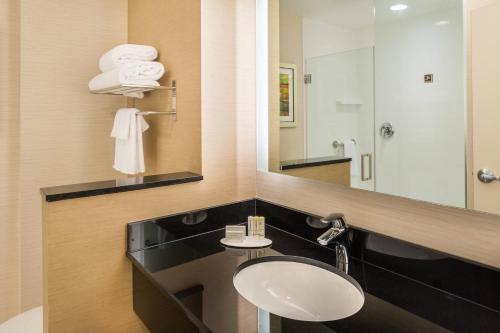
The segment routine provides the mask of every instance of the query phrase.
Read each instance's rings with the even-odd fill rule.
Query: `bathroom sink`
[[[240,295],[255,306],[279,316],[302,321],[331,321],[348,317],[359,311],[364,303],[364,294],[360,286],[354,279],[343,272],[332,266],[309,258],[290,256],[269,256],[246,261],[238,267],[233,278],[233,284]]]

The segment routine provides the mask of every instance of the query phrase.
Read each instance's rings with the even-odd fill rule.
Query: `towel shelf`
[[[137,85],[123,85],[115,86],[104,89],[91,91],[92,93],[99,94],[104,94],[123,95],[127,94],[134,93],[146,92],[156,90],[177,90],[174,81],[172,86],[168,87],[167,86]]]
[[[177,114],[176,111],[165,112],[159,111],[143,111],[136,114],[141,115],[175,115]]]
[[[106,89],[90,91],[93,93],[98,94],[126,95],[125,94],[145,92],[156,90],[171,90],[171,111],[142,111],[137,114],[142,115],[172,115],[174,121],[177,120],[177,102],[176,104],[177,90],[176,81],[172,80],[172,86],[159,86],[143,85],[145,86],[137,85],[123,85],[111,87]],[[129,98],[133,98],[134,104],[135,106],[135,98],[131,97]]]

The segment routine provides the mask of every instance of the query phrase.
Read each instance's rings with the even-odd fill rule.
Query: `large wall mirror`
[[[500,175],[500,45],[495,37],[500,33],[500,3],[495,1],[429,0],[300,0],[269,0],[268,44],[269,48],[269,109],[268,126],[269,142],[267,170],[351,187],[456,207],[500,213],[500,183],[494,175]]]

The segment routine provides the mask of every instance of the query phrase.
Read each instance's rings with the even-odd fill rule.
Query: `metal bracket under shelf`
[[[91,90],[92,93],[97,94],[103,94],[122,95],[134,93],[146,92],[156,90],[176,90],[175,80],[172,81],[172,86],[141,85],[127,84],[114,86],[103,89],[97,90]]]
[[[171,86],[150,86],[128,85],[123,85],[112,87],[105,89],[92,91],[92,93],[101,94],[123,95],[127,94],[134,93],[146,92],[156,90],[171,90],[171,111],[141,111],[136,114],[143,115],[172,115],[175,122],[177,119],[177,92],[176,81],[172,80]],[[136,98],[132,97],[127,97],[133,99],[134,107]]]
[[[168,111],[164,112],[160,111],[143,111],[136,113],[139,115],[175,115],[177,114],[176,111]]]

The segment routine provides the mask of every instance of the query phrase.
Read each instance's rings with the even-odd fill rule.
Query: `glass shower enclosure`
[[[375,151],[374,130],[374,49],[370,47],[306,59],[306,72],[311,75],[311,81],[306,86],[306,153],[308,158],[312,158],[333,155],[344,155],[346,151],[346,145],[354,146],[354,151],[351,171],[351,187],[369,190],[375,190],[375,186],[373,164]]]
[[[305,59],[305,71],[312,79],[305,85],[306,103],[306,157],[310,158],[334,155],[353,155],[353,165],[351,169],[351,187],[390,194],[464,208],[466,204],[465,163],[465,112],[462,1],[450,1],[438,8],[428,7],[414,15],[394,17],[383,13],[388,1],[374,1],[376,14],[373,31],[373,46]],[[354,151],[351,142],[355,142]]]

